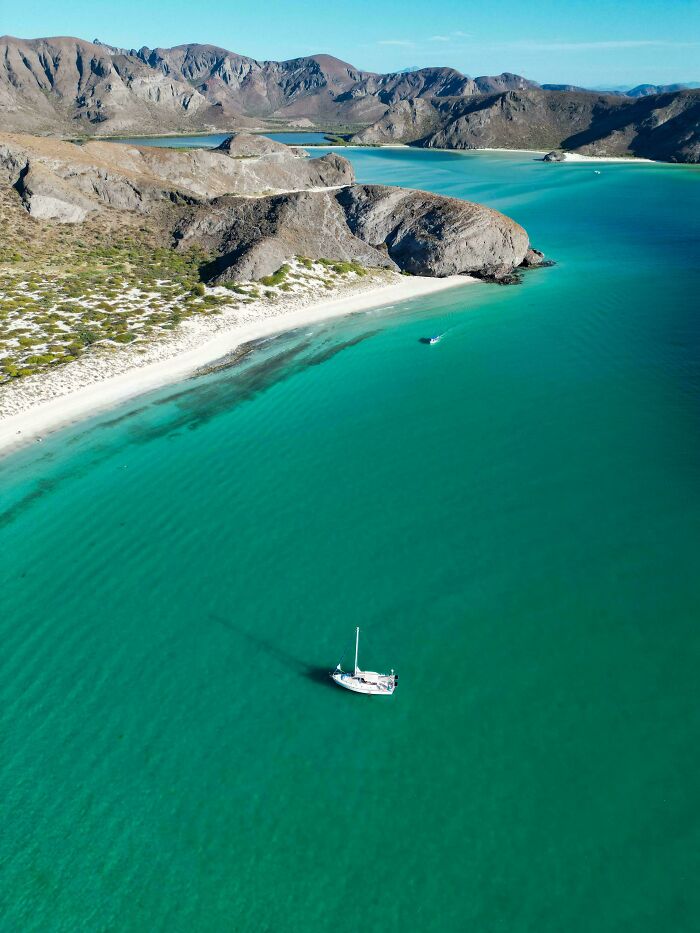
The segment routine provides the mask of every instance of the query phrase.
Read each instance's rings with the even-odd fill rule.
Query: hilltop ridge
[[[534,149],[563,149],[593,156],[633,156],[667,161],[696,163],[700,161],[700,89],[634,98],[597,94],[581,91],[554,91],[530,88],[464,99],[403,101],[391,107],[379,121],[352,137],[352,142],[359,144],[406,143],[426,148],[469,149],[475,148]]]
[[[432,67],[382,74],[365,71],[326,53],[280,61],[260,61],[211,44],[185,44],[170,48],[126,49],[70,37],[26,39],[0,37],[0,104],[4,130],[46,135],[83,136],[205,132],[290,127],[344,129],[358,143],[397,141],[446,147],[567,148],[603,155],[637,155],[670,161],[697,162],[700,158],[700,91],[640,84],[626,95],[595,92],[568,85],[543,85],[513,73],[471,78],[450,67]]]

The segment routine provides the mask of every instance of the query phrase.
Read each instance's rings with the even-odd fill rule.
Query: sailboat
[[[356,692],[375,695],[392,695],[398,683],[398,675],[392,670],[390,674],[383,674],[375,672],[361,670],[358,665],[359,643],[359,626],[356,630],[355,661],[353,673],[343,671],[341,667],[342,660],[329,675],[337,685]]]

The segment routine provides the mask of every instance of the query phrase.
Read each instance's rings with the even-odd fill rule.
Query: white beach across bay
[[[220,359],[246,343],[333,318],[374,309],[478,281],[468,276],[456,275],[441,278],[403,275],[382,271],[350,282],[324,295],[308,292],[272,302],[263,299],[246,307],[245,320],[237,309],[209,318],[195,318],[185,321],[171,340],[154,342],[143,352],[125,349],[112,356],[88,356],[53,372],[30,377],[0,389],[0,453],[5,453],[36,440],[51,431],[109,408],[121,402],[191,375],[199,369]]]
[[[563,155],[563,161],[572,162],[603,162],[633,164],[653,163],[657,160],[635,156],[597,156],[565,151]],[[529,154],[540,159],[548,152],[544,149],[532,149],[497,147],[444,148],[430,147],[430,151],[439,152],[448,152],[455,155],[464,154],[472,154],[480,152],[492,152],[522,154]],[[343,145],[314,143],[309,148],[316,146],[324,150],[336,150],[340,151],[367,148],[358,144],[351,144]],[[405,143],[380,143],[371,148],[390,150],[394,149],[415,150],[423,148]]]

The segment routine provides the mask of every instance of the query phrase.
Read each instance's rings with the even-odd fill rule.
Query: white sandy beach
[[[452,149],[432,148],[428,151],[456,154],[472,154],[480,152],[497,152],[521,154],[527,154],[535,156],[545,156],[549,150],[540,149],[540,150],[498,147],[479,147],[468,149]],[[639,157],[590,156],[571,152],[565,152],[563,161],[572,162],[607,162],[633,164],[640,163],[652,163],[656,160]],[[377,145],[358,145],[346,146],[315,144],[324,148],[341,150],[349,148],[354,149],[368,148],[373,149],[406,149],[411,147],[406,144],[398,143],[384,143]]]
[[[141,356],[127,348],[107,360],[88,356],[55,371],[29,377],[0,390],[0,453],[5,453],[45,436],[48,432],[98,413],[130,398],[187,377],[202,367],[224,357],[240,346],[248,342],[333,318],[378,308],[477,281],[467,276],[438,278],[385,274],[378,285],[376,278],[368,286],[363,280],[319,300],[295,297],[266,307],[262,301],[243,324],[235,315],[185,321],[172,340],[154,342]]]
[[[656,160],[638,157],[624,157],[602,156],[591,156],[570,152],[565,153],[565,161],[570,162],[610,162],[631,164],[642,163],[652,163]]]
[[[590,156],[582,154],[570,152],[564,153],[564,161],[571,162],[617,162],[630,164],[639,163],[646,163],[653,162],[654,160],[638,157]],[[487,147],[474,150],[443,150],[446,151],[473,151],[527,153],[535,155],[545,156],[549,150],[512,149],[500,148],[485,148]]]

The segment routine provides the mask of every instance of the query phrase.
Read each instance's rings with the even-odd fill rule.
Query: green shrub
[[[259,280],[260,284],[269,287],[273,287],[281,284],[285,279],[291,267],[287,264],[283,264],[276,272],[271,275],[262,277]]]
[[[87,329],[81,329],[75,333],[76,340],[84,346],[88,346],[100,339],[99,335],[94,331]]]
[[[336,273],[342,275],[350,273],[354,273],[360,276],[366,275],[366,270],[359,263],[352,261],[339,261],[332,264],[331,268]]]

